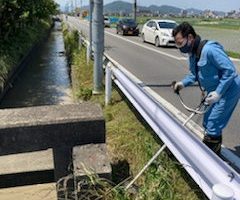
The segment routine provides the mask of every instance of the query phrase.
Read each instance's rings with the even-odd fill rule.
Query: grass
[[[180,23],[186,21],[190,23],[191,25],[195,26],[199,26],[211,28],[226,29],[236,30],[240,30],[240,23],[239,19],[232,19],[228,18],[218,19],[210,19],[199,17],[194,18],[192,17],[169,17],[171,16],[165,17],[143,17],[139,16],[138,18],[137,16],[137,23],[142,25],[151,19],[168,19],[176,21],[178,23]],[[112,23],[113,28],[114,27],[116,23]],[[114,17],[113,15],[112,17]]]
[[[228,56],[234,58],[240,59],[240,53],[229,51],[227,51]]]
[[[76,99],[80,99],[84,101],[87,101],[91,99],[92,95],[92,80],[91,82],[93,71],[92,62],[89,63],[91,64],[87,64],[87,62],[85,58],[86,52],[86,48],[84,48],[82,47],[80,51],[79,49],[76,53],[75,51],[74,62],[74,63],[72,66],[72,85],[74,93],[74,95]],[[82,66],[81,70],[80,68],[79,70],[79,66]]]
[[[162,19],[168,19],[176,21],[178,23],[185,21],[189,22],[191,25],[196,26],[200,26],[212,28],[226,29],[239,30],[240,30],[240,21],[237,19],[230,19],[226,18],[222,19],[211,19],[186,17],[185,18],[181,17],[159,17]],[[139,24],[143,24],[150,19],[152,18],[148,17],[139,17],[138,16],[137,21]],[[159,18],[158,16],[157,18]]]
[[[112,182],[96,179],[97,184],[102,184],[101,192],[93,190],[99,198],[103,197],[107,200],[128,200],[132,199],[137,200],[157,200],[161,199],[166,200],[202,200],[206,198],[199,188],[187,174],[181,165],[171,156],[164,152],[154,162],[138,180],[135,185],[135,190],[125,192],[123,186],[118,184],[131,177],[136,175],[160,147],[162,143],[155,135],[151,128],[145,122],[133,107],[117,88],[113,87],[111,105],[105,106],[104,102],[104,95],[92,95],[93,63],[86,64],[86,49],[83,47],[74,50],[71,70],[73,93],[77,101],[90,101],[101,105],[103,110],[106,122],[106,142],[111,161],[113,173]]]
[[[10,72],[18,65],[20,61],[28,52],[33,46],[35,44],[45,35],[47,31],[50,27],[50,23],[49,23],[45,21],[42,21],[36,25],[26,27],[14,35],[10,36],[7,40],[0,40],[0,47],[1,45],[0,54],[0,86],[2,90],[4,86],[8,78]]]

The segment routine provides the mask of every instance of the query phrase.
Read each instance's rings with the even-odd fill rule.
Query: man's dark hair
[[[173,29],[172,36],[175,37],[179,32],[181,33],[183,37],[187,37],[190,34],[192,34],[194,38],[196,37],[196,33],[193,27],[187,22],[183,22],[177,26]]]

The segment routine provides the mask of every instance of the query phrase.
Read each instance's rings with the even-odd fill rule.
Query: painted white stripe
[[[230,57],[230,60],[233,61],[240,62],[240,59]]]

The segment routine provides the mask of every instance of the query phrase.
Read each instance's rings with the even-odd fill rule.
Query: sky
[[[212,10],[223,11],[228,12],[226,11],[237,10],[239,11],[240,7],[240,0],[137,0],[137,4],[144,6],[156,5],[160,6],[163,5],[167,5],[174,6],[185,9],[190,8],[194,8],[202,10],[208,9]],[[56,2],[60,4],[63,9],[66,4],[67,2],[71,2],[71,0],[55,0]],[[76,1],[79,6],[81,1],[82,1],[82,5],[88,5],[89,1],[90,0],[77,0],[73,0],[74,4],[75,2]],[[103,0],[104,4],[106,4],[114,1],[116,0]],[[130,3],[134,1],[135,0],[123,0]]]

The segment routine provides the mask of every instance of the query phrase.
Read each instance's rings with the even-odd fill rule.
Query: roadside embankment
[[[183,200],[199,200],[205,199],[204,195],[188,174],[184,170],[182,166],[172,156],[165,152],[154,162],[138,180],[133,188],[126,192],[123,187],[132,177],[136,175],[161,146],[162,142],[157,138],[152,130],[141,117],[122,93],[115,87],[113,87],[111,104],[105,107],[104,100],[104,93],[97,95],[92,95],[93,85],[93,62],[91,61],[88,66],[86,59],[86,51],[85,47],[72,45],[78,43],[78,37],[76,37],[76,32],[67,31],[67,26],[65,26],[65,38],[72,40],[65,42],[67,50],[71,45],[77,47],[71,50],[72,53],[71,62],[72,88],[76,101],[90,101],[100,103],[104,112],[106,123],[106,136],[107,148],[110,155],[112,170],[112,181],[106,180],[93,179],[95,184],[102,184],[101,191],[91,191],[96,195],[107,200],[116,200],[145,199],[152,200],[156,199]]]
[[[51,21],[40,21],[34,25],[25,27],[22,31],[18,32],[13,36],[10,37],[6,40],[1,39],[0,42],[1,49],[0,50],[0,100],[4,96],[6,92],[12,85],[13,81],[16,76],[27,63],[38,46],[48,35],[52,26],[53,25]]]

